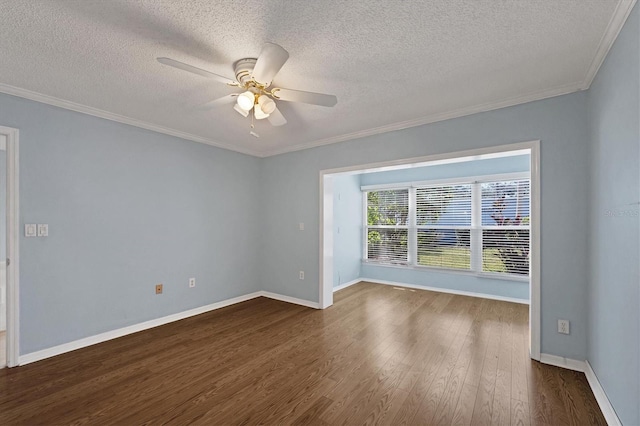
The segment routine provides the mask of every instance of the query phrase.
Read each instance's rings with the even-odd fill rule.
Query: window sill
[[[432,267],[404,264],[395,264],[372,261],[363,259],[362,264],[366,265],[409,270],[426,271],[449,274],[472,276],[483,279],[492,279],[516,282],[530,282],[530,276],[523,277],[523,276],[483,272],[479,273],[474,271],[462,270],[447,268]]]

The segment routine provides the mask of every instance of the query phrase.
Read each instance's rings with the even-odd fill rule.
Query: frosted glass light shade
[[[237,104],[235,105],[234,106],[234,110],[238,111],[237,112],[245,117],[247,117],[249,113],[249,111],[243,109]]]
[[[264,112],[259,104],[256,104],[254,110],[255,119],[260,120],[268,117],[269,115]]]
[[[261,95],[258,99],[258,103],[265,114],[270,114],[276,109],[276,105],[274,101],[272,99],[265,95]]]
[[[251,91],[246,91],[238,96],[237,103],[237,105],[241,108],[246,111],[250,111],[251,109],[254,105],[255,96],[254,95]]]

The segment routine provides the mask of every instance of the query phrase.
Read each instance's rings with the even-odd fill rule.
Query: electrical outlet
[[[195,278],[190,278],[189,281],[189,286],[190,288],[194,288],[196,285],[196,283]]]
[[[304,271],[299,271],[299,278],[300,280],[304,280]]]
[[[558,320],[558,333],[565,334],[570,334],[570,322],[567,320]]]
[[[157,284],[155,287],[155,294],[162,294],[163,292],[163,284]]]

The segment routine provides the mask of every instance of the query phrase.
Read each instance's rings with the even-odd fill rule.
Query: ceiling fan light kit
[[[240,108],[245,111],[249,111],[253,108],[255,100],[255,98],[254,94],[250,91],[247,91],[237,96],[237,103]]]
[[[256,104],[254,108],[254,111],[255,119],[260,120],[269,117],[269,114],[267,114],[264,112],[259,104]]]
[[[272,113],[275,110],[276,106],[275,102],[272,99],[265,95],[262,95],[258,97],[258,104],[261,108],[264,113],[268,115]]]
[[[244,91],[230,96],[237,96],[233,109],[244,117],[248,117],[249,113],[253,110],[252,119],[261,120],[267,118],[272,126],[281,126],[287,123],[286,119],[278,109],[276,101],[298,102],[329,107],[334,106],[337,102],[337,96],[275,87],[270,89],[274,77],[278,73],[289,57],[289,53],[279,45],[272,43],[265,43],[258,58],[246,58],[238,60],[234,66],[236,81],[169,58],[161,57],[157,58],[158,62],[179,69],[224,83],[230,86],[239,88]],[[217,99],[207,104],[217,105]],[[255,137],[259,136],[252,130],[250,134]]]
[[[250,111],[242,109],[242,107],[236,103],[234,106],[234,110],[245,117],[248,117]]]

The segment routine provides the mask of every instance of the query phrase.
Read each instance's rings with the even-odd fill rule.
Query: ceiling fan
[[[238,60],[234,65],[235,80],[198,68],[176,60],[164,57],[156,58],[160,63],[205,77],[241,89],[240,92],[228,95],[205,104],[205,107],[214,107],[225,104],[230,104],[235,100],[234,110],[246,118],[251,114],[251,128],[254,128],[253,120],[267,119],[274,126],[282,126],[288,122],[278,109],[276,101],[283,101],[298,102],[329,107],[334,106],[337,102],[336,96],[318,93],[275,87],[271,87],[272,80],[289,58],[289,53],[279,45],[272,43],[265,43],[258,58],[246,58]],[[249,134],[259,137],[253,130]]]

